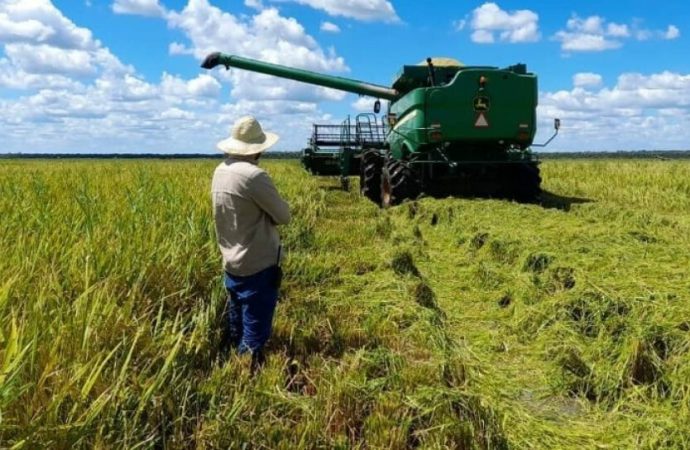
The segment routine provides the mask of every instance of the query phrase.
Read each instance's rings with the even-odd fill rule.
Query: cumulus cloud
[[[238,17],[209,4],[208,0],[190,0],[184,10],[168,13],[168,26],[181,30],[190,41],[189,46],[177,45],[174,49],[176,53],[191,53],[201,59],[211,52],[221,50],[226,53],[236,54],[278,64],[321,72],[343,72],[349,70],[342,57],[337,56],[333,50],[324,51],[296,19],[282,16],[276,8],[267,8],[250,17]],[[231,95],[236,99],[259,100],[285,100],[317,102],[323,100],[339,100],[344,97],[344,93],[240,70],[216,71],[219,77],[231,82]]]
[[[127,151],[212,152],[216,141],[225,137],[234,119],[249,112],[257,116],[265,127],[282,135],[280,149],[298,149],[302,147],[313,123],[335,120],[321,110],[320,102],[345,98],[343,93],[236,70],[203,71],[186,78],[168,72],[147,79],[123,62],[86,29],[75,24],[48,0],[0,0],[0,127],[4,151]],[[561,116],[564,126],[558,145],[572,150],[641,148],[687,148],[690,115],[690,74],[663,72],[652,74],[622,73],[611,87],[597,73],[574,74],[572,89],[540,93],[539,117],[544,121]],[[328,73],[347,72],[345,61],[334,50],[321,47],[299,22],[276,9],[263,7],[246,15],[233,15],[203,0],[189,0],[183,10],[169,11],[160,19],[182,35],[168,48],[171,54],[180,55],[193,65],[211,51],[223,51]],[[638,39],[641,24],[614,24],[601,20],[580,19],[584,31],[603,33],[606,39]],[[652,34],[657,39],[678,37],[680,30],[672,27]],[[358,110],[371,111],[373,99],[360,98],[351,105]],[[495,42],[511,39],[500,34],[509,30],[483,29]],[[552,128],[544,122],[543,130]]]
[[[205,97],[212,98],[216,98],[220,93],[222,86],[216,79],[211,76],[206,74],[202,74],[195,78],[190,80],[184,80],[164,72],[161,82],[161,89],[163,94],[170,96],[176,99],[192,98],[193,97],[201,98]]]
[[[87,29],[76,25],[48,0],[0,0],[0,86],[13,93],[8,97],[0,95],[1,125],[4,151],[172,151],[213,151],[215,140],[221,139],[234,119],[249,112],[260,118],[265,125],[282,135],[282,148],[297,149],[303,146],[312,122],[332,119],[319,109],[319,101],[344,99],[345,93],[238,70],[203,72],[188,79],[164,72],[158,80],[149,81],[137,73],[135,68],[124,64]],[[130,1],[111,3],[121,13],[155,16],[183,34],[179,40],[170,44],[168,53],[200,59],[209,52],[220,50],[282,64],[324,72],[343,72],[349,69],[333,49],[323,49],[299,22],[257,2],[247,3],[261,9],[252,15],[233,15],[211,5],[208,0],[189,0],[183,10],[161,13],[159,1]],[[231,98],[220,82],[229,82]]]
[[[669,25],[667,30],[664,34],[664,38],[668,40],[671,40],[676,39],[681,36],[680,35],[680,31],[677,27],[673,25]]]
[[[193,55],[194,51],[185,45],[178,42],[173,42],[169,44],[169,54],[172,55]]]
[[[16,66],[6,58],[0,59],[0,87],[18,91],[43,88],[58,89],[76,89],[83,85],[80,82],[68,76],[60,74],[30,73]]]
[[[630,32],[627,25],[623,24],[609,23],[607,27],[607,35],[614,37],[626,37],[630,36]]]
[[[159,0],[115,0],[112,6],[113,13],[122,14],[138,15],[152,17],[161,17],[165,15],[165,9],[159,2]]]
[[[348,69],[343,60],[332,51],[325,52],[296,19],[281,16],[276,8],[268,8],[249,18],[238,17],[209,4],[208,0],[190,0],[183,10],[178,12],[173,11],[168,16],[168,26],[181,30],[191,42],[190,48],[196,57],[201,59],[211,52],[221,50],[227,53],[235,53],[275,63],[322,71],[344,71]]]
[[[360,112],[370,113],[373,112],[376,99],[368,97],[360,97],[350,105],[357,111]]]
[[[159,119],[166,120],[180,120],[189,121],[197,118],[193,112],[183,110],[176,107],[171,107],[161,112],[158,116]]]
[[[134,69],[124,64],[97,40],[93,36],[90,30],[76,25],[68,19],[48,0],[5,0],[0,3],[0,17],[6,17],[13,23],[22,26],[8,26],[0,20],[0,42],[4,43],[4,51],[7,58],[5,66],[11,66],[19,74],[24,74],[34,80],[30,85],[36,85],[38,81],[34,75],[45,75],[51,82],[57,79],[54,75],[73,77],[95,76],[100,73],[130,73]],[[6,84],[16,84],[11,82],[6,78]]]
[[[540,41],[541,36],[538,26],[539,17],[535,12],[528,10],[504,11],[495,3],[488,2],[475,9],[470,20],[470,26],[473,31],[471,35],[472,42],[484,44],[494,43],[497,39],[503,42],[519,43]],[[454,23],[456,29],[461,29],[465,27],[465,20]]]
[[[206,74],[187,80],[164,73],[159,83],[150,83],[135,72],[134,68],[124,64],[87,29],[76,25],[50,2],[42,0],[0,0],[0,34],[2,38],[4,57],[0,58],[0,87],[14,91],[14,95],[0,99],[0,127],[3,137],[3,151],[143,151],[163,147],[163,140],[172,139],[171,150],[182,151],[184,145],[193,145],[194,141],[184,130],[208,126],[194,118],[205,115],[212,123],[222,85],[213,76]],[[191,122],[173,125],[173,121],[179,122],[183,116]]]
[[[457,31],[461,31],[465,29],[467,25],[467,18],[462,19],[454,20],[452,23],[453,28]]]
[[[559,148],[575,150],[687,149],[688,140],[687,125],[690,121],[690,74],[665,71],[656,74],[625,73],[620,75],[613,87],[601,87],[593,84],[597,79],[596,74],[579,74],[574,77],[573,89],[540,93],[539,117],[544,120],[543,127],[548,130],[548,121],[559,116],[563,121],[563,132],[557,144]]]
[[[260,0],[245,0],[244,3],[247,7],[255,9],[260,10],[264,8],[263,2]]]
[[[601,85],[603,81],[603,79],[601,75],[594,73],[578,73],[573,76],[573,85],[576,87],[586,88],[589,87],[597,87]]]
[[[341,31],[339,27],[335,24],[331,22],[325,21],[321,23],[320,30],[324,32],[333,33],[338,33]]]
[[[90,50],[100,46],[98,42],[94,40],[90,30],[77,26],[63,15],[49,0],[2,0],[0,4],[0,42],[7,44],[14,43],[22,43],[43,44],[63,49],[75,49]]]
[[[614,38],[621,37],[621,30],[617,24],[610,24],[609,30],[605,30],[604,25],[604,19],[598,16],[591,16],[584,19],[574,14],[568,21],[565,30],[558,31],[554,37],[561,42],[561,47],[563,51],[579,52],[592,51],[600,51],[622,47],[622,42]]]
[[[615,49],[622,47],[625,39],[632,39],[643,41],[655,38],[673,39],[679,36],[679,30],[671,24],[666,31],[655,31],[644,28],[639,20],[634,20],[630,25],[608,22],[602,17],[596,15],[585,18],[573,14],[566,24],[566,28],[554,34],[553,39],[561,42],[561,49],[565,52],[597,52]]]
[[[351,18],[363,21],[379,21],[391,23],[400,22],[400,19],[390,1],[384,0],[288,0],[324,11],[330,15]]]
[[[5,46],[5,52],[9,59],[19,68],[28,73],[41,74],[62,74],[70,76],[78,76],[96,74],[96,68],[94,65],[94,54],[84,50],[68,49],[62,49],[45,45],[15,44],[9,44]]]

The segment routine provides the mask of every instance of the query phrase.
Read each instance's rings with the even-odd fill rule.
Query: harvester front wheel
[[[368,150],[362,154],[360,165],[360,191],[362,195],[368,198],[376,204],[380,204],[381,198],[381,178],[383,162],[383,158],[377,150]]]
[[[406,163],[402,161],[388,158],[385,162],[383,167],[381,179],[381,205],[385,208],[397,205],[401,203],[406,199],[413,199],[418,197],[421,192],[418,181],[415,177],[415,175]]]

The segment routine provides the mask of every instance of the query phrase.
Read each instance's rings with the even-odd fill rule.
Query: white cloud
[[[276,8],[265,9],[250,18],[240,18],[209,4],[208,0],[191,0],[181,12],[171,12],[168,16],[169,25],[184,32],[189,39],[195,56],[200,59],[214,51],[222,51],[228,53],[235,53],[275,63],[322,71],[343,71],[348,69],[343,59],[330,52],[324,52],[313,38],[307,34],[303,26],[294,19],[281,16]]]
[[[630,36],[630,32],[627,25],[623,24],[609,23],[607,27],[607,35],[613,37],[626,37]]]
[[[53,32],[52,28],[36,20],[31,20],[15,21],[11,19],[7,13],[0,13],[0,40],[7,42],[15,40],[20,41],[45,41]]]
[[[573,76],[573,85],[580,88],[597,87],[601,85],[603,81],[603,79],[601,75],[594,73],[578,73]]]
[[[390,1],[384,0],[288,0],[312,7],[316,9],[322,10],[332,16],[340,16],[365,21],[379,21],[391,23],[400,22],[400,19]]]
[[[77,26],[47,0],[0,0],[0,29],[5,57],[0,59],[0,86],[22,94],[0,99],[0,127],[3,131],[3,151],[144,151],[159,148],[179,151],[193,149],[194,141],[186,128],[205,128],[205,121],[194,120],[203,115],[210,123],[217,108],[221,84],[210,74],[203,74],[188,81],[164,74],[159,84],[148,82],[135,73],[134,69],[125,65],[93,36],[90,30]],[[194,122],[179,124],[182,116]],[[132,142],[137,142],[138,148],[132,148]]]
[[[264,9],[264,2],[261,0],[244,0],[244,6],[255,9],[260,10]]]
[[[472,41],[476,43],[492,43],[496,41],[495,33],[501,41],[513,43],[535,42],[540,40],[541,35],[539,31],[538,24],[539,16],[531,10],[518,10],[510,12],[502,10],[496,3],[487,2],[475,9],[472,14],[470,25],[473,32],[471,36]]]
[[[165,10],[158,0],[114,0],[112,7],[113,12],[120,14],[125,14],[138,15],[152,17],[161,17],[165,15]]]
[[[471,35],[471,40],[476,43],[485,44],[490,44],[495,42],[494,36],[492,32],[485,30],[475,30]]]
[[[260,10],[264,8],[263,2],[260,0],[245,0],[244,3],[247,7],[255,9]]]
[[[664,38],[668,40],[671,40],[676,39],[681,36],[680,35],[680,31],[677,27],[673,25],[669,25],[667,30],[664,34]]]
[[[320,109],[319,101],[344,99],[342,92],[281,80],[240,70],[204,72],[185,78],[167,72],[148,80],[126,65],[85,28],[77,26],[47,0],[0,0],[0,88],[0,125],[4,151],[124,151],[213,152],[215,142],[224,137],[237,116],[254,113],[266,128],[281,134],[280,149],[300,149],[304,144],[312,123],[334,120]],[[685,148],[690,140],[690,75],[664,71],[654,74],[621,74],[613,87],[605,86],[599,75],[590,73],[575,74],[572,89],[540,93],[539,117],[544,123],[559,115],[565,125],[556,146],[575,150],[592,149]],[[189,0],[184,10],[169,12],[162,19],[183,35],[169,47],[170,53],[201,58],[211,51],[223,51],[323,72],[347,72],[345,61],[332,50],[322,48],[300,23],[271,7],[246,16],[230,14],[204,0]],[[636,33],[643,29],[638,23],[627,24],[630,37],[623,37],[623,25],[609,23],[602,19],[582,20],[582,29],[609,39],[636,39]],[[371,111],[373,99],[360,98],[351,105],[358,110]],[[496,41],[511,39],[506,30],[485,30]],[[670,29],[652,33],[658,39],[677,32]]]
[[[68,76],[83,76],[106,72],[128,73],[134,69],[123,64],[93,36],[91,30],[76,25],[68,19],[48,0],[0,0],[0,17],[5,17],[15,24],[23,24],[20,28],[9,26],[0,19],[0,35],[7,58],[17,71],[28,74],[60,74]]]
[[[96,73],[96,69],[93,64],[93,54],[87,51],[71,49],[64,49],[43,45],[20,44],[9,44],[5,46],[5,52],[9,59],[19,68],[28,73],[41,74],[62,74],[70,76],[80,76],[94,74]]]
[[[193,55],[194,51],[183,44],[177,42],[173,42],[169,44],[169,54],[172,55]]]
[[[604,35],[584,34],[574,33],[572,34],[567,34],[557,35],[559,39],[562,37],[562,50],[568,52],[595,52],[620,48],[623,44],[618,41],[607,39]]]
[[[77,26],[63,15],[49,0],[2,0],[0,4],[0,42],[7,44],[12,43],[23,43],[44,44],[64,49],[76,49],[89,50],[101,45],[93,39],[91,31]]]
[[[83,85],[81,83],[69,77],[58,74],[47,74],[29,73],[12,64],[8,59],[4,58],[0,60],[0,87],[16,90],[25,90],[43,88],[68,89],[76,89]]]
[[[542,125],[546,126],[553,117],[560,117],[563,121],[563,130],[557,146],[562,149],[581,150],[687,149],[688,135],[687,125],[690,121],[690,75],[665,71],[649,75],[634,73],[624,73],[619,76],[615,86],[595,89],[596,74],[580,74],[574,78],[574,89],[540,93],[539,117],[544,121]],[[582,80],[593,82],[582,84]]]
[[[187,81],[166,73],[164,73],[161,82],[161,89],[163,94],[176,98],[204,97],[215,98],[220,94],[221,86],[217,80],[208,74],[202,74],[195,78]]]
[[[338,33],[341,31],[339,27],[335,24],[331,22],[325,21],[321,23],[320,30],[324,32],[334,33]]]
[[[163,120],[182,120],[187,121],[192,120],[196,118],[195,114],[192,112],[183,110],[176,107],[171,107],[160,113],[161,114],[157,117]]]
[[[168,16],[169,26],[182,30],[189,40],[191,45],[184,48],[200,59],[214,51],[236,54],[278,64],[321,72],[340,72],[348,70],[343,59],[337,56],[333,50],[324,51],[295,19],[281,16],[276,8],[265,9],[248,18],[235,16],[209,4],[208,0],[191,0],[181,12],[171,12]],[[232,83],[231,95],[236,99],[257,100],[287,100],[316,102],[322,100],[339,100],[345,97],[343,93],[300,83],[234,69],[228,72],[223,70],[215,73]],[[175,50],[179,52],[182,47],[176,45]]]
[[[590,51],[594,52],[618,48],[622,46],[621,42],[615,38],[622,37],[623,31],[627,32],[627,28],[623,30],[621,25],[615,24],[609,24],[608,30],[605,29],[605,20],[598,16],[592,16],[583,19],[574,14],[567,22],[566,27],[567,31],[563,30],[557,32],[554,37],[556,40],[561,41],[561,50],[568,52],[585,52]]]
[[[341,100],[346,95],[341,92],[238,70],[203,72],[189,80],[164,72],[159,80],[149,81],[124,64],[95,38],[90,30],[77,26],[47,0],[0,0],[0,74],[0,87],[11,92],[9,97],[0,95],[0,127],[3,137],[3,151],[154,151],[213,151],[216,139],[222,139],[235,118],[248,113],[255,114],[269,127],[283,136],[279,148],[295,150],[303,146],[312,122],[330,120],[330,116],[320,111],[319,102],[325,100]],[[182,31],[182,39],[169,45],[170,54],[192,55],[199,60],[209,52],[220,50],[277,63],[324,72],[343,72],[349,69],[333,49],[323,49],[296,19],[283,16],[274,8],[263,9],[252,15],[235,16],[213,6],[206,0],[189,0],[184,10],[168,12],[162,17],[170,27]],[[223,99],[221,80],[231,82],[231,99]],[[129,6],[145,6],[144,2],[128,2]]]
[[[452,23],[453,28],[457,31],[461,31],[464,30],[467,24],[467,16],[465,19],[461,19],[455,20]]]
[[[358,97],[357,100],[351,103],[352,108],[359,112],[364,112],[369,113],[373,112],[376,99],[368,97]]]
[[[597,52],[619,48],[623,46],[623,40],[632,38],[641,41],[657,38],[674,39],[680,31],[671,24],[666,31],[655,31],[644,28],[639,20],[634,20],[631,25],[608,22],[600,16],[591,16],[583,19],[574,13],[566,24],[566,29],[558,31],[552,38],[561,42],[561,49],[565,52]]]

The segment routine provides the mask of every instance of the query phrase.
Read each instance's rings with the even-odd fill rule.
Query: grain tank
[[[341,77],[337,77],[221,53],[213,53],[206,58],[201,67],[208,69],[218,66],[233,67],[354,93],[388,101],[385,138],[375,149],[370,146],[349,153],[346,157],[356,159],[358,164],[341,164],[343,171],[358,167],[361,193],[384,207],[395,205],[409,198],[415,198],[423,193],[431,195],[467,194],[500,196],[526,201],[534,200],[540,193],[540,179],[538,163],[530,149],[536,133],[537,77],[522,64],[501,68],[486,66],[465,66],[456,61],[443,58],[429,58],[422,64],[404,66],[389,87]]]

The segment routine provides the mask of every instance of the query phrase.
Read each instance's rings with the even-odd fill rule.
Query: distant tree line
[[[218,160],[223,158],[223,154],[166,154],[144,153],[140,154],[126,153],[83,153],[67,154],[45,153],[9,153],[0,155],[0,159],[160,159],[164,160],[187,159],[201,159]],[[672,151],[641,150],[636,151],[594,152],[549,152],[537,153],[538,157],[543,160],[558,159],[690,159],[690,150]],[[269,159],[298,159],[301,155],[300,151],[283,152],[275,151],[267,151],[262,158]]]
[[[549,152],[537,153],[539,159],[547,160],[548,159],[690,159],[690,150],[671,151],[665,150],[641,150],[637,151],[626,151],[604,152]]]
[[[223,158],[223,154],[219,153],[215,154],[167,154],[145,153],[138,154],[130,153],[29,153],[9,153],[7,154],[0,154],[0,159],[160,159],[164,160],[189,159],[201,159],[218,160]],[[274,152],[268,151],[262,157],[266,159],[296,159],[300,157],[301,152]]]

